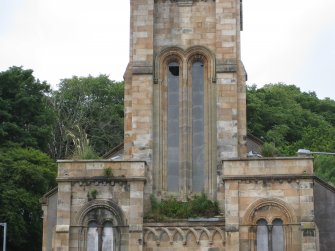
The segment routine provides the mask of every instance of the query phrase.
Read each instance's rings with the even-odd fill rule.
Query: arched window
[[[204,158],[205,143],[204,136],[204,66],[203,62],[199,60],[200,61],[193,62],[191,74],[192,80],[192,190],[195,192],[199,192],[203,191],[204,183],[204,165],[205,167]]]
[[[161,54],[157,56],[155,82],[160,85],[154,85],[154,134],[153,149],[158,153],[154,155],[154,164],[155,168],[153,173],[155,189],[178,194],[184,196],[193,192],[198,192],[212,193],[216,188],[211,180],[216,179],[216,158],[210,148],[214,147],[212,134],[216,136],[216,124],[211,124],[213,120],[211,116],[215,116],[216,102],[211,96],[213,87],[209,84],[213,79],[214,56],[204,47],[192,47],[185,51],[179,48],[166,48]]]
[[[284,251],[284,237],[283,222],[281,219],[277,219],[273,220],[272,225],[269,225],[266,220],[262,219],[261,219],[257,221],[257,230],[256,237],[257,251],[269,251],[267,250],[276,251]]]
[[[275,219],[272,223],[272,251],[284,251],[284,234],[283,225],[283,221],[279,219]]]
[[[99,235],[97,226],[96,222],[91,222],[88,224],[87,239],[87,251],[98,251]]]
[[[204,63],[200,57],[193,60],[184,60],[190,63],[189,67],[184,68],[190,70],[183,74],[179,63],[175,61],[171,61],[167,64],[166,79],[166,87],[167,91],[166,98],[166,104],[167,116],[166,121],[167,135],[166,139],[167,143],[167,152],[166,156],[167,170],[167,190],[170,192],[178,192],[180,188],[180,182],[184,182],[184,187],[188,187],[192,188],[192,192],[200,192],[204,191],[205,168],[205,135],[204,131],[205,117],[205,74]],[[180,175],[184,172],[186,175],[185,180],[180,179]],[[187,80],[182,78],[182,76],[187,76]]]
[[[178,192],[179,187],[179,179],[180,161],[179,154],[180,156],[179,137],[179,79],[179,64],[176,62],[172,62],[168,64],[167,71],[167,175],[168,179],[167,183],[168,187],[168,191]]]
[[[95,222],[90,222],[88,226],[87,237],[87,251],[113,251],[115,246],[114,239],[113,226],[111,222],[105,222],[104,224],[100,225],[99,225]]]
[[[267,221],[263,219],[257,221],[257,251],[268,251],[269,249],[268,241],[269,237],[267,223]]]
[[[110,251],[114,250],[114,239],[113,226],[111,222],[106,222],[103,227],[102,242],[102,251]]]

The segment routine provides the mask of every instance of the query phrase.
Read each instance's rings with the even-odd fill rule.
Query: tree
[[[333,185],[335,185],[335,156],[327,155],[320,155],[316,157],[314,161],[314,170],[317,176],[318,176],[324,180],[329,182]]]
[[[54,119],[53,113],[47,96],[50,92],[50,88],[48,84],[35,79],[32,74],[33,70],[25,70],[20,67],[11,67],[6,71],[0,72],[0,146],[7,146],[14,143],[24,147],[33,147],[42,150],[46,150],[51,134],[51,130]]]
[[[8,222],[8,250],[15,251],[28,250],[33,251],[41,250],[42,228],[42,215],[41,206],[39,200],[43,194],[55,186],[56,164],[44,153],[38,150],[30,148],[13,147],[9,148],[0,148],[0,222]]]
[[[282,155],[295,155],[298,148],[306,148],[317,151],[334,151],[335,101],[329,99],[319,100],[314,92],[301,92],[299,88],[293,85],[287,85],[281,83],[277,84],[270,84],[258,89],[254,86],[248,87],[247,94],[247,109],[248,131],[254,135],[261,138],[267,142],[275,143],[275,147],[279,149]]]
[[[123,139],[123,120],[124,116],[123,105],[124,87],[123,82],[117,82],[109,80],[107,75],[101,75],[97,77],[87,76],[89,77],[76,77],[62,80],[59,86],[59,90],[53,93],[53,99],[54,105],[57,115],[57,123],[54,129],[53,140],[50,145],[50,151],[53,157],[58,159],[63,158],[76,157],[77,154],[79,158],[86,152],[90,152],[89,156],[94,156],[91,150],[101,156],[120,143]]]

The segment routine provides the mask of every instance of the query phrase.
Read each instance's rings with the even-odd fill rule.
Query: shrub
[[[149,220],[162,221],[172,219],[180,219],[200,217],[212,217],[220,213],[219,207],[217,202],[209,200],[205,194],[195,195],[191,198],[184,202],[180,201],[173,197],[171,197],[164,199],[159,203],[155,197],[156,196],[151,195],[151,211],[144,217]]]

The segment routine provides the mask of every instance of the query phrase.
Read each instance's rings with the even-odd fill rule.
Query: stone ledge
[[[264,181],[265,180],[293,180],[291,181],[298,179],[313,179],[314,177],[314,175],[263,175],[236,175],[233,176],[225,175],[225,177],[222,177],[223,182],[224,181],[235,180],[250,180],[255,181],[260,180]]]
[[[56,225],[56,233],[68,233],[70,228],[70,226],[68,225]]]
[[[59,182],[67,182],[71,181],[72,182],[100,182],[98,183],[105,182],[120,182],[137,181],[141,181],[146,182],[147,179],[144,177],[112,177],[99,176],[95,177],[66,177],[56,178],[56,181]]]
[[[177,219],[164,222],[146,222],[142,225],[145,227],[161,227],[159,228],[168,227],[181,227],[179,228],[188,227],[207,227],[211,226],[216,227],[221,226],[225,226],[225,219],[223,218],[218,218],[221,220],[215,221],[205,221],[207,220],[199,221],[189,221],[185,219]]]

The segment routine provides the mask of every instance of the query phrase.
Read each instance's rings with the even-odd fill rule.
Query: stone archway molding
[[[164,62],[174,59],[182,65],[183,65],[183,62],[189,63],[190,60],[194,60],[195,58],[199,57],[203,59],[207,62],[208,66],[208,76],[212,79],[212,83],[216,81],[216,76],[215,72],[216,67],[215,56],[209,49],[203,46],[193,46],[185,50],[181,48],[176,46],[168,47],[161,50],[158,54],[155,59],[155,71],[154,77],[157,84],[161,74],[160,70],[160,66],[165,64]]]
[[[260,199],[255,202],[249,206],[243,218],[243,225],[253,225],[254,223],[254,216],[257,210],[258,210],[264,207],[270,206],[278,208],[281,212],[285,215],[288,222],[285,222],[285,224],[292,224],[297,223],[297,219],[295,215],[294,211],[287,203],[282,200],[275,198],[263,198],[265,199]]]
[[[116,220],[117,224],[117,226],[125,226],[126,222],[122,209],[118,206],[116,202],[112,200],[101,200],[97,199],[99,200],[94,200],[90,201],[83,206],[78,212],[75,218],[75,225],[80,226],[86,225],[84,224],[85,216],[90,212],[96,209],[102,208],[107,210],[111,212],[114,216]]]

